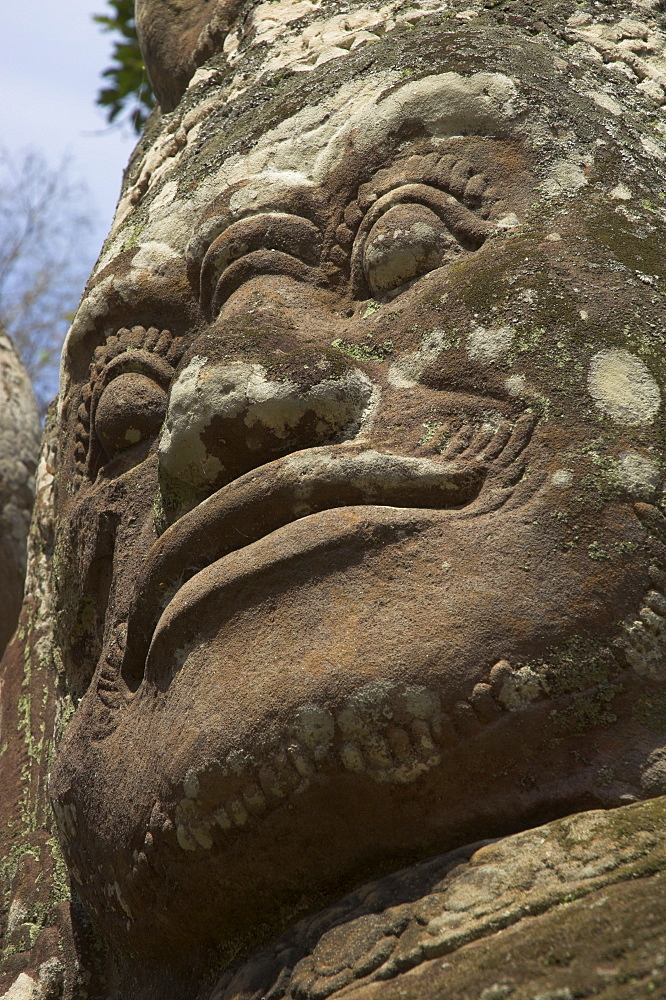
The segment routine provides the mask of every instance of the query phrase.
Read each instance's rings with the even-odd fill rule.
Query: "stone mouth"
[[[248,547],[292,523],[329,511],[353,507],[402,508],[409,510],[461,510],[478,498],[489,470],[482,463],[436,460],[400,456],[346,445],[298,451],[259,468],[226,485],[172,525],[156,542],[146,558],[136,586],[128,620],[127,638],[120,672],[130,690],[136,690],[143,679],[146,660],[158,623],[164,618],[177,596],[186,589],[190,597],[204,594],[210,589],[204,571],[220,564],[232,553]]]

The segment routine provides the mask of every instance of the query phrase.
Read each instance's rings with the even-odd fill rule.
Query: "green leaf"
[[[134,15],[134,0],[108,0],[108,13],[93,15],[93,21],[101,26],[102,31],[115,35],[112,53],[113,63],[100,74],[109,85],[99,89],[96,99],[97,105],[105,110],[107,121],[111,124],[129,122],[137,133],[140,131],[155,103],[139,48]]]

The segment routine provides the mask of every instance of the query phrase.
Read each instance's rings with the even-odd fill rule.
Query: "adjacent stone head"
[[[153,90],[163,111],[171,111],[176,106],[198,66],[222,47],[235,18],[244,5],[242,0],[176,0],[165,5],[161,0],[136,0],[136,21],[141,40],[141,46]]]
[[[549,9],[533,34],[496,13],[394,1],[346,6],[293,3],[139,5],[150,75],[163,103],[132,163],[113,228],[68,339],[64,364],[56,578],[59,648],[76,711],[59,749],[51,785],[63,846],[84,902],[129,967],[132,954],[188,967],[228,959],[354,882],[453,846],[593,804],[609,805],[655,791],[654,754],[664,742],[663,650],[666,609],[662,501],[663,362],[662,145],[656,97],[592,55],[607,52],[630,65],[664,43],[655,23],[627,22],[607,7],[608,25]]]
[[[34,496],[34,476],[37,459],[39,435],[39,419],[35,400],[30,381],[7,335],[0,330],[0,657],[14,630],[18,619],[26,568],[27,536]]]

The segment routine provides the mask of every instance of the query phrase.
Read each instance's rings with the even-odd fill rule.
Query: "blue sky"
[[[111,63],[112,38],[91,21],[92,14],[106,11],[106,0],[0,0],[0,92],[2,96],[0,115],[0,142],[12,152],[30,146],[42,152],[51,166],[56,167],[68,155],[72,178],[85,181],[89,189],[95,218],[94,235],[87,250],[91,266],[109,227],[119,192],[122,173],[136,139],[128,132],[109,131],[102,113],[95,105],[95,97],[101,83],[100,72]]]
[[[119,194],[122,174],[136,140],[129,129],[109,129],[102,112],[95,104],[96,94],[102,84],[101,72],[110,65],[113,39],[92,22],[92,15],[107,11],[107,0],[0,0],[0,145],[12,155],[31,148],[41,154],[50,168],[55,169],[67,158],[69,181],[87,185],[88,197],[82,195],[82,207],[90,214],[92,226],[89,237],[78,236],[72,251],[72,263],[82,275],[90,273],[109,229]],[[57,358],[36,379],[36,388],[45,401],[57,392]],[[53,331],[62,338],[65,334],[68,322],[64,319]],[[82,288],[73,292],[71,308],[75,307]]]

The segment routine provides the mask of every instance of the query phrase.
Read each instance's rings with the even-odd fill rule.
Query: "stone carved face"
[[[135,162],[117,220],[71,333],[66,358],[56,572],[59,640],[67,683],[77,707],[57,754],[51,789],[66,857],[85,904],[121,952],[187,960],[212,948],[229,955],[355,882],[423,856],[567,811],[658,790],[647,756],[664,741],[654,706],[662,699],[664,580],[659,561],[663,359],[663,263],[658,254],[657,162],[641,143],[641,119],[614,116],[579,89],[538,42],[498,45],[498,26],[471,29],[426,18],[373,42],[373,65],[354,52],[303,76],[281,77],[274,95],[252,90],[230,100],[214,71],[203,73]]]

